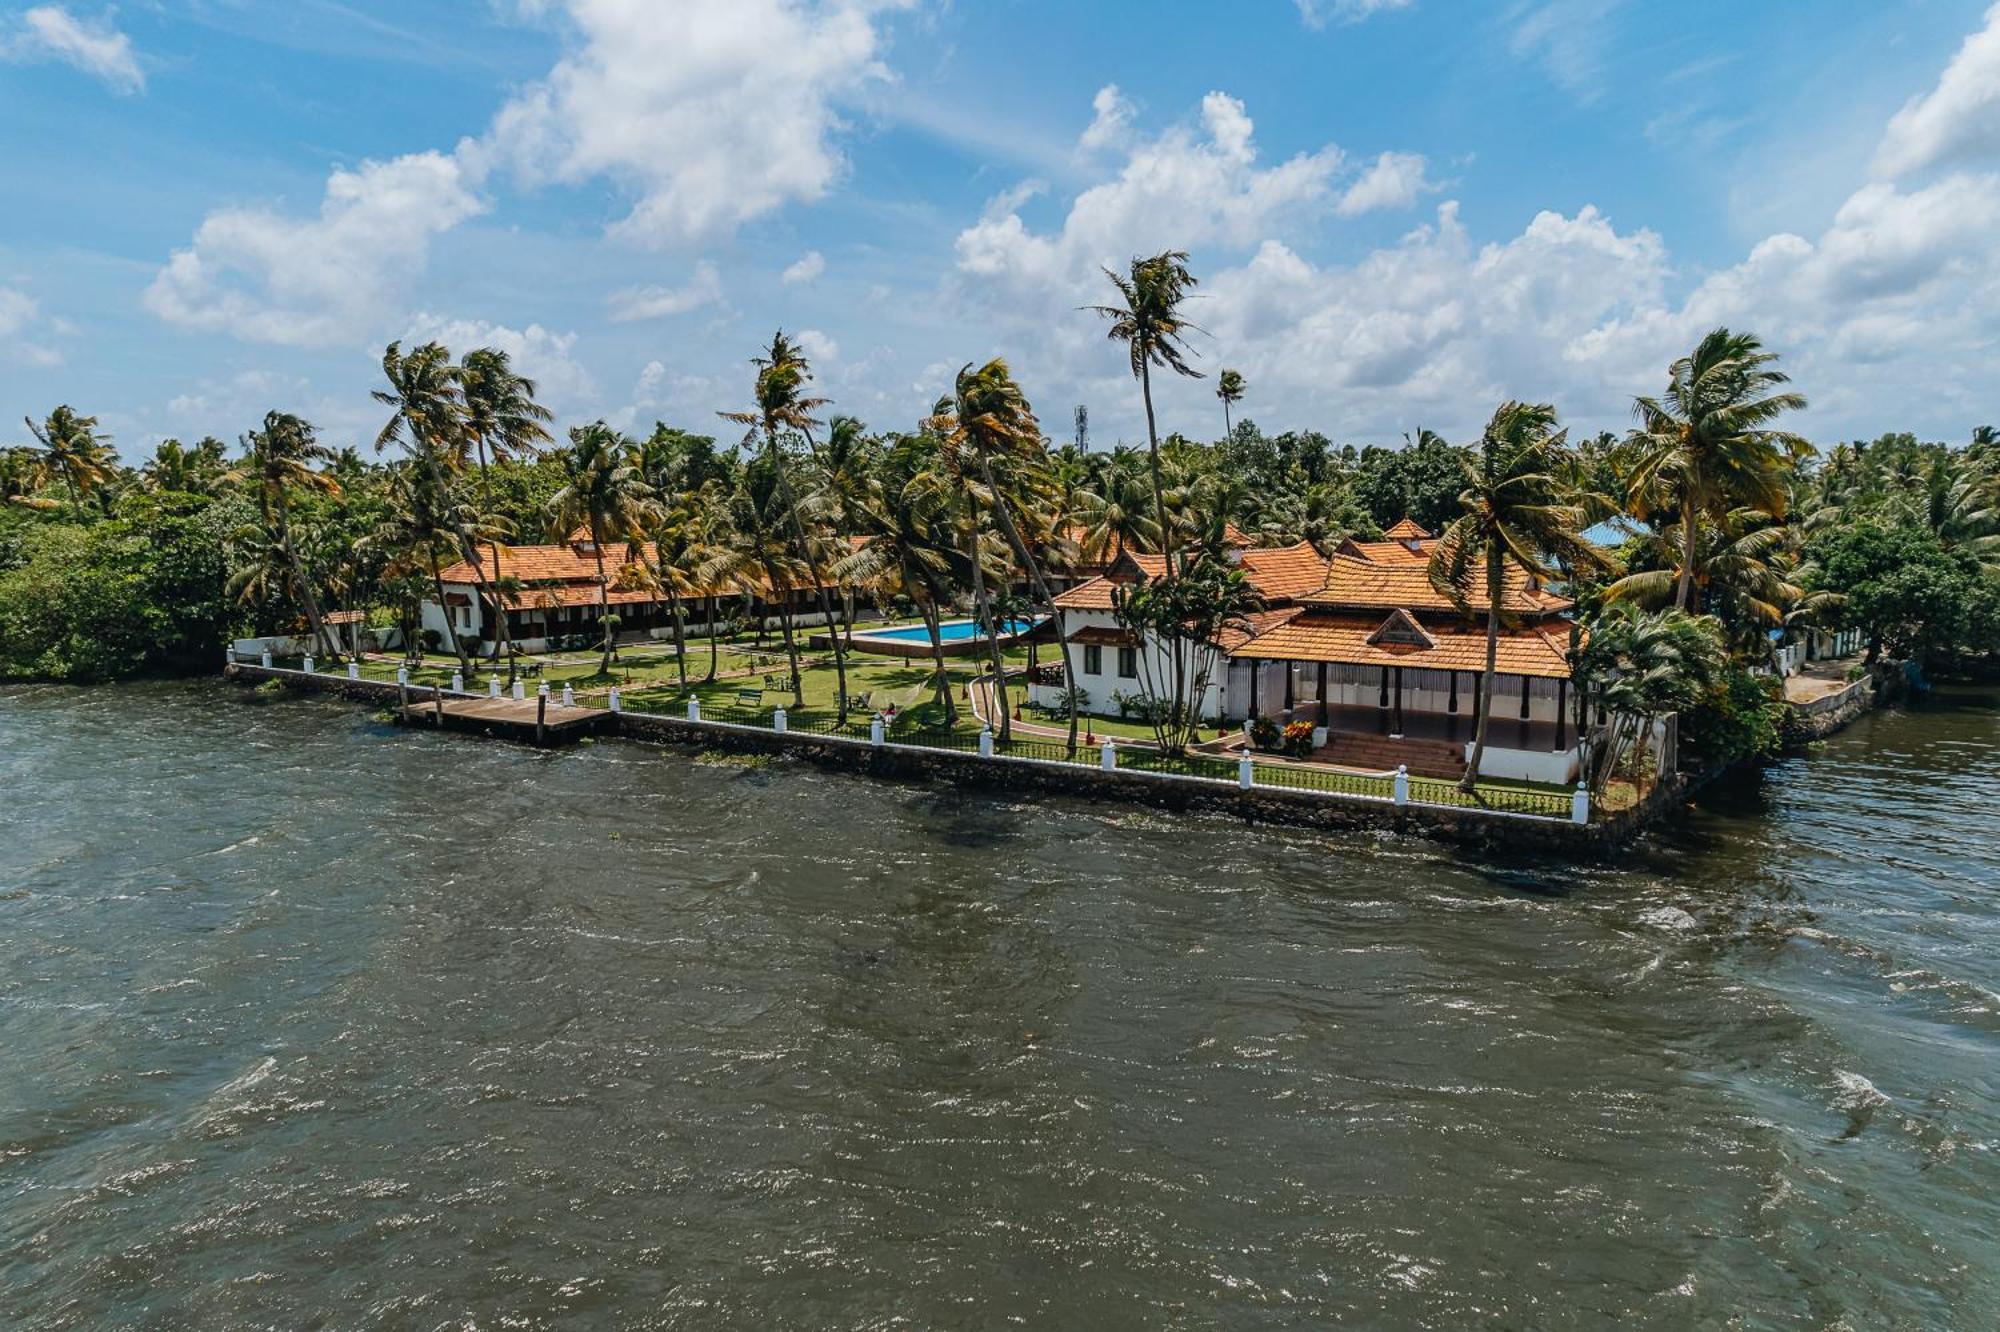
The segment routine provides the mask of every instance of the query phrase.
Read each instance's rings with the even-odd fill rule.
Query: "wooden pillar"
[[[1394,667],[1394,710],[1392,731],[1397,734],[1401,734],[1403,730],[1403,668],[1399,666]]]
[[[1259,679],[1262,664],[1260,660],[1252,658],[1248,662],[1250,673],[1250,693],[1248,715],[1253,720],[1259,715]]]
[[[1520,719],[1525,722],[1530,719],[1530,703],[1532,683],[1531,677],[1525,676],[1517,676],[1520,682],[1521,702],[1519,712]]]
[[[1567,710],[1567,680],[1559,677],[1558,686],[1555,753],[1565,749]]]
[[[1459,711],[1459,673],[1456,669],[1450,672],[1450,689],[1448,703],[1448,713],[1455,714]]]
[[[1390,700],[1389,692],[1390,688],[1390,668],[1386,666],[1379,668],[1380,676],[1378,692],[1378,708],[1385,708],[1389,706]]]
[[[1319,708],[1318,721],[1322,727],[1330,725],[1330,710],[1327,696],[1328,690],[1328,672],[1327,663],[1323,661],[1318,664],[1317,679],[1317,696]]]
[[[1295,692],[1295,668],[1293,663],[1288,661],[1283,663],[1285,673],[1284,706],[1287,712],[1293,711],[1296,705]]]

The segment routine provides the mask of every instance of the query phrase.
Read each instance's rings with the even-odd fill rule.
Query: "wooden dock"
[[[603,708],[564,705],[555,698],[529,698],[518,702],[510,698],[446,697],[440,702],[434,691],[411,689],[401,713],[401,723],[411,726],[431,725],[489,735],[542,746],[569,744],[583,737],[616,729],[617,714]]]

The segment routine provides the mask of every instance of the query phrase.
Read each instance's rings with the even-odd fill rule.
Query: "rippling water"
[[[1806,760],[1712,792],[1695,817],[1613,869],[1482,862],[1418,841],[1248,829],[1227,821],[874,784],[791,766],[713,766],[613,742],[556,755],[382,727],[354,708],[197,685],[0,692],[0,1327],[1095,1327],[1485,1326],[2000,1327],[2000,917],[2000,712],[1977,696],[1869,718]]]

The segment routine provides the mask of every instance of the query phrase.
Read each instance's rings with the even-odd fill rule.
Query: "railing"
[[[745,731],[783,732],[825,737],[857,745],[883,744],[1054,764],[1069,768],[1103,769],[1160,780],[1199,783],[1208,787],[1263,788],[1310,793],[1330,798],[1472,810],[1497,816],[1588,822],[1588,801],[1582,792],[1482,784],[1469,794],[1449,780],[1394,774],[1352,773],[1325,768],[1198,755],[1169,755],[1147,748],[1079,745],[1073,754],[1062,740],[1015,737],[1003,745],[993,734],[892,722],[874,714],[851,713],[845,725],[832,716],[791,717],[776,705],[769,709],[719,708],[712,714],[691,713],[687,720]],[[625,691],[617,706],[634,715],[681,719],[677,711],[654,711],[644,705],[663,690]],[[412,693],[477,697],[484,692],[411,684]],[[341,680],[346,674],[272,667],[272,674]]]

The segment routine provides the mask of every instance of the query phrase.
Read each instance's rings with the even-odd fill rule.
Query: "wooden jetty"
[[[450,697],[437,690],[412,688],[405,690],[399,716],[403,725],[438,727],[479,733],[548,747],[575,742],[583,737],[616,729],[617,714],[603,708],[568,706],[545,695],[517,701],[506,697]]]

